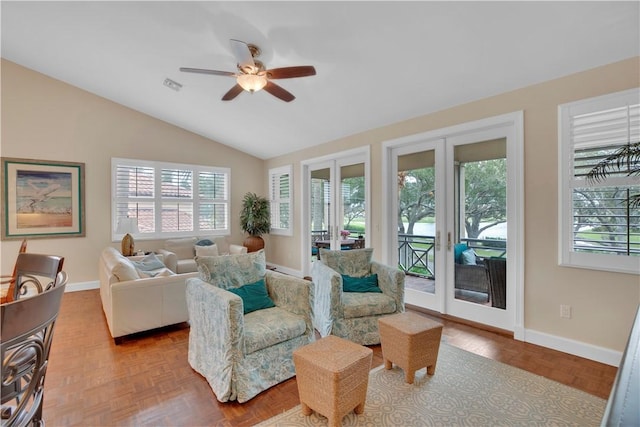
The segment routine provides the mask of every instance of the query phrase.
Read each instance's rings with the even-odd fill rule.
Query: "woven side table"
[[[357,414],[361,414],[364,410],[373,351],[369,348],[365,347],[335,336],[328,336],[315,342],[297,349],[293,354],[300,400],[303,415],[311,415],[313,410],[327,417],[329,426],[341,426],[342,418],[352,410]]]
[[[391,369],[394,362],[405,371],[405,381],[411,385],[414,380],[415,372],[423,367],[427,367],[427,374],[434,375],[440,343],[443,325],[412,312],[405,312],[379,318],[378,323],[385,369]]]

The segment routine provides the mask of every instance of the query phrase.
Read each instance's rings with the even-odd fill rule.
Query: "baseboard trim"
[[[69,283],[68,283],[66,287],[65,292],[73,292],[89,290],[95,289],[99,289],[100,286],[99,281],[87,281],[89,282]]]
[[[622,352],[617,351],[570,339],[556,336],[533,330],[526,329],[525,332],[524,341],[563,352],[617,367],[619,366],[622,358]]]

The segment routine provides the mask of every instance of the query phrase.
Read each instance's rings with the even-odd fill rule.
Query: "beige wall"
[[[238,222],[241,199],[246,191],[261,192],[265,174],[262,160],[199,136],[59,81],[27,69],[3,59],[1,65],[2,98],[0,154],[5,157],[72,161],[85,163],[86,201],[86,238],[30,239],[28,245],[28,252],[60,254],[65,257],[65,269],[69,275],[71,284],[98,280],[97,261],[101,248],[111,244],[110,223],[110,178],[111,158],[116,157],[198,164],[231,168],[231,217],[232,235],[229,239],[240,244],[244,238]],[[2,241],[0,245],[3,275],[11,272],[20,241]],[[151,241],[137,241],[136,247],[140,249],[156,248],[159,243]],[[119,242],[112,244],[119,248]]]
[[[372,187],[370,221],[372,231],[381,228],[382,196],[378,189],[382,189],[382,143],[387,140],[437,129],[520,110],[524,111],[525,219],[525,329],[619,351],[624,348],[636,308],[640,300],[640,276],[558,267],[557,170],[557,108],[559,104],[640,86],[640,57],[631,59],[467,104],[351,136],[316,147],[268,160],[266,169],[288,164],[294,164],[294,182],[300,184],[300,161],[347,149],[369,145],[371,150]],[[296,217],[294,237],[270,236],[271,262],[300,269],[300,241],[299,218]],[[567,304],[573,306],[572,319],[560,319],[559,304]],[[295,213],[301,213],[301,187],[295,185]],[[381,245],[381,233],[374,233],[369,242],[375,249]]]

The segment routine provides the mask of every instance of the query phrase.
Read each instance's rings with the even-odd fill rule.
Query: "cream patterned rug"
[[[425,368],[418,371],[413,385],[405,384],[403,371],[394,365],[393,369],[388,371],[380,367],[371,371],[369,380],[368,393],[364,414],[356,415],[352,412],[343,418],[343,426],[537,426],[599,426],[606,404],[605,400],[520,369],[476,355],[452,346],[441,343],[435,375],[427,377]],[[303,416],[299,406],[264,422],[258,426],[327,426],[327,419],[315,412],[309,417]]]

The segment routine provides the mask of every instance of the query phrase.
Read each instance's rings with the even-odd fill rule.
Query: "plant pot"
[[[243,246],[247,247],[248,252],[254,252],[259,251],[259,250],[264,248],[265,244],[263,239],[259,236],[253,236],[249,235],[245,240],[244,239]]]

